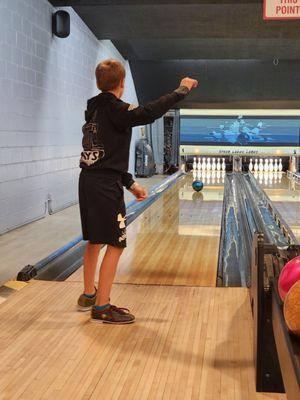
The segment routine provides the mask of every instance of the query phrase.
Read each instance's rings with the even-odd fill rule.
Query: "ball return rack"
[[[249,290],[254,323],[254,356],[256,371],[256,391],[261,392],[286,392],[287,400],[300,400],[300,339],[290,333],[285,322],[283,312],[283,303],[278,292],[278,280],[280,272],[286,263],[293,258],[300,255],[300,245],[287,224],[267,195],[263,192],[265,204],[276,225],[280,230],[287,242],[287,246],[282,246],[270,243],[263,232],[255,232],[253,236],[251,262],[251,284]]]
[[[239,286],[248,287],[253,317],[253,346],[257,392],[269,392],[286,393],[288,400],[300,400],[300,340],[288,331],[283,314],[283,305],[277,290],[279,273],[287,261],[300,254],[300,245],[286,222],[251,173],[233,172],[226,175],[225,183],[218,269],[217,286]]]
[[[251,286],[249,290],[254,322],[254,355],[256,374],[256,390],[259,392],[286,392],[288,400],[300,400],[300,339],[289,332],[284,320],[283,311],[283,305],[278,293],[277,286],[279,273],[286,262],[300,254],[300,245],[290,245],[285,249],[281,249],[276,246],[265,243],[263,234],[259,233],[255,233],[253,241],[251,269]]]

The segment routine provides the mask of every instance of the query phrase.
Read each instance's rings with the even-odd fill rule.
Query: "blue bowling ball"
[[[197,192],[199,192],[203,189],[203,185],[204,186],[202,181],[196,180],[195,180],[192,185],[193,189]]]

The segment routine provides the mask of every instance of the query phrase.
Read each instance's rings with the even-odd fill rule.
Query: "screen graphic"
[[[300,138],[300,117],[259,117],[245,116],[218,116],[214,117],[206,116],[181,116],[180,121],[180,138],[181,144],[218,145],[251,146],[299,146]]]

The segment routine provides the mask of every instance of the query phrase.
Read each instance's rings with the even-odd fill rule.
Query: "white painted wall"
[[[52,13],[56,10],[45,0],[0,0],[0,233],[4,232],[43,216],[47,211],[47,199],[51,197],[51,206],[55,211],[77,201],[77,182],[79,170],[78,165],[82,135],[81,131],[87,99],[97,94],[94,76],[94,70],[97,63],[106,58],[117,58],[125,62],[109,40],[98,41],[84,23],[71,8],[66,8],[71,16],[71,34],[68,38],[62,39],[52,36],[51,21]],[[138,103],[129,65],[126,61],[127,79],[124,99],[131,103]],[[135,128],[133,135],[132,150],[134,149],[134,143],[139,134],[139,128]],[[134,170],[134,152],[130,154],[130,171]]]

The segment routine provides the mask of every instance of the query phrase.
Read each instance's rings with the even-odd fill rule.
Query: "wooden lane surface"
[[[223,187],[205,187],[202,193],[198,195],[191,189],[191,176],[187,176],[170,189],[127,228],[128,246],[121,258],[116,279],[117,283],[154,284],[180,285],[215,286],[217,266],[222,208],[219,192],[223,192]],[[82,268],[74,273],[68,280],[73,281],[82,281]],[[213,191],[217,192],[214,200]],[[99,264],[102,259],[103,253],[99,259]]]
[[[293,180],[284,175],[279,185],[278,183],[276,188],[264,188],[267,194],[284,219],[290,227],[296,237],[300,242],[300,185],[295,183]]]
[[[89,323],[89,314],[76,311],[76,300],[82,288],[80,282],[52,282],[34,281],[0,305],[0,400],[34,400],[38,399],[73,400],[118,400],[174,400],[257,400],[270,399],[285,400],[285,395],[255,393],[252,351],[252,320],[247,289],[240,288],[184,287],[136,285],[114,285],[113,297],[117,304],[128,306],[137,316],[136,324],[128,326],[115,326]]]

